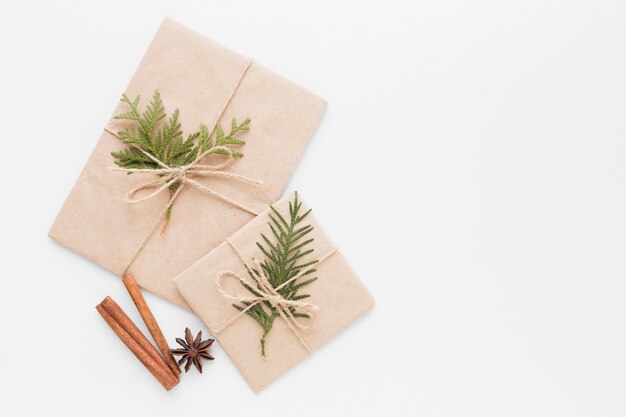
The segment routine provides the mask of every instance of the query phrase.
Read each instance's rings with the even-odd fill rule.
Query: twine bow
[[[112,171],[153,175],[158,175],[157,179],[143,183],[132,189],[126,195],[125,203],[134,204],[143,202],[153,198],[175,184],[180,184],[171,197],[167,207],[171,206],[185,185],[189,184],[204,192],[222,200],[247,212],[256,215],[256,211],[217,192],[197,181],[192,177],[219,177],[241,181],[254,184],[262,184],[262,181],[249,178],[244,176],[221,171],[231,164],[234,159],[231,148],[223,146],[216,146],[199,155],[190,164],[178,167],[170,167],[149,153],[137,146],[133,146],[162,168],[150,169],[111,167]],[[221,163],[213,165],[200,163],[202,159],[210,154],[219,153],[228,157]],[[140,192],[145,190],[154,190],[150,193],[142,197],[134,197]]]
[[[304,268],[287,281],[276,287],[272,286],[265,271],[258,260],[252,258],[256,268],[249,274],[254,279],[254,284],[232,271],[223,271],[219,273],[216,283],[219,292],[226,298],[242,303],[249,304],[237,314],[213,331],[214,336],[220,333],[248,312],[252,308],[260,303],[267,302],[276,310],[303,347],[310,354],[311,350],[300,331],[306,331],[312,327],[297,321],[291,310],[292,306],[305,312],[313,319],[320,308],[312,303],[299,300],[290,300],[285,298],[280,294],[280,290],[309,272],[311,268]],[[225,278],[231,277],[237,280],[241,285],[254,291],[254,295],[244,296],[231,293],[225,290],[222,284]],[[250,272],[250,269],[245,263],[240,253],[232,243],[230,239],[226,240]],[[314,263],[317,265],[335,253],[335,248]]]

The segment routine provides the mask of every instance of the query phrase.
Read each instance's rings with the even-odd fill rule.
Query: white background
[[[626,3],[622,0],[567,0],[395,2],[242,2],[107,1],[7,2],[0,3],[1,226],[0,355],[0,414],[4,416],[38,415],[255,416],[385,415],[394,416],[626,416],[626,262]],[[205,374],[188,373],[174,391],[167,394],[116,338],[93,308],[105,295],[112,295],[138,323],[142,322],[117,277],[49,240],[46,234],[160,22],[166,15],[268,66],[329,100],[328,110],[287,189],[300,191],[378,302],[373,311],[258,395],[251,391],[219,346],[211,348],[217,360],[207,365]],[[186,327],[207,331],[195,316],[148,294],[148,300],[171,343]]]

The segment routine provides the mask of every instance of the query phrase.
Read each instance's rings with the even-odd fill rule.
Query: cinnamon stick
[[[140,361],[153,375],[165,389],[169,391],[178,384],[179,380],[177,376],[173,374],[156,350],[137,328],[121,309],[110,297],[106,297],[96,308],[102,317],[122,341]],[[137,334],[134,329],[140,332]]]
[[[169,346],[156,320],[142,294],[141,290],[132,274],[129,274],[123,278],[123,282],[138,310],[153,339],[161,352],[166,363],[175,375],[179,375],[181,371],[170,351]]]
[[[112,298],[107,296],[101,303],[104,308],[106,309],[108,314],[119,323],[122,327],[140,346],[140,347],[150,355],[154,361],[158,363],[162,366],[168,366],[164,363],[163,359],[155,348],[126,314]]]

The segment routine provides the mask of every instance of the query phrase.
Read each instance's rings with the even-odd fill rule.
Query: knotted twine
[[[145,151],[135,144],[130,144],[162,168],[156,169],[146,169],[111,167],[111,171],[120,171],[130,173],[157,175],[157,179],[145,182],[132,189],[126,194],[125,202],[129,204],[137,204],[151,199],[167,189],[172,185],[178,183],[179,185],[158,217],[147,235],[139,244],[129,261],[122,275],[126,276],[131,266],[154,232],[158,227],[165,214],[187,184],[195,187],[201,191],[254,215],[258,215],[258,212],[196,181],[193,177],[218,177],[255,184],[262,184],[262,181],[222,171],[234,161],[233,151],[227,146],[215,146],[198,155],[191,163],[178,167],[171,167]],[[209,132],[210,138],[232,100],[253,60],[249,59],[246,63],[237,81],[229,95]],[[221,154],[228,158],[220,164],[199,164],[208,154],[215,154],[217,150]],[[140,198],[133,197],[140,191],[154,189],[150,194]],[[118,135],[108,128],[104,129],[116,136]]]
[[[257,273],[248,274],[253,278],[254,284],[232,271],[223,271],[219,273],[216,283],[219,292],[225,297],[241,303],[250,303],[247,306],[212,332],[216,336],[246,314],[252,308],[260,303],[267,302],[276,310],[309,355],[312,351],[299,331],[305,331],[311,328],[296,320],[289,307],[294,307],[302,310],[309,314],[311,321],[319,310],[318,306],[305,301],[285,299],[279,292],[280,290],[304,275],[336,252],[336,248],[316,260],[315,264],[309,268],[302,269],[294,276],[277,287],[272,287],[266,272],[257,259],[253,258]],[[229,277],[238,281],[245,287],[253,288],[258,295],[240,296],[226,291],[222,285],[223,280]],[[253,271],[246,263],[242,255],[229,238],[227,242],[244,265],[248,271]]]

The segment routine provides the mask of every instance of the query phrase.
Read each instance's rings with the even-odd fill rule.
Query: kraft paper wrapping
[[[250,130],[240,136],[248,143],[240,149],[245,156],[235,161],[226,171],[263,181],[262,186],[217,178],[199,178],[200,182],[218,192],[259,212],[278,199],[307,143],[325,111],[325,101],[253,61],[220,121],[228,133],[232,117],[242,122],[247,116],[251,119]],[[118,275],[123,273],[134,251],[149,232],[170,197],[167,191],[147,201],[137,204],[126,204],[125,195],[132,187],[156,177],[110,171],[115,162],[110,153],[126,147],[115,135],[104,131],[52,227],[48,236]],[[145,108],[155,90],[159,90],[168,116],[178,107],[184,135],[196,130],[202,122],[212,127],[249,60],[167,18],[162,24],[125,92],[130,96],[142,95],[141,108]],[[129,270],[142,287],[188,309],[172,282],[172,278],[222,242],[254,216],[190,186],[186,186],[175,202],[169,227],[164,236],[155,231]],[[111,119],[106,127],[114,132],[122,130],[129,122]],[[129,111],[125,104],[120,103],[113,114]]]
[[[253,390],[257,392],[306,357],[308,353],[282,319],[276,319],[266,341],[266,359],[260,354],[260,341],[263,331],[260,325],[248,315],[243,315],[218,334],[213,332],[238,313],[232,301],[219,292],[216,281],[220,272],[231,270],[250,281],[246,268],[234,250],[228,242],[224,242],[174,279],[175,284],[191,308],[204,322],[232,360]],[[320,308],[312,322],[306,319],[305,324],[312,324],[313,328],[301,332],[311,351],[315,350],[374,306],[374,300],[339,251],[315,266],[317,280],[303,288],[300,293],[311,294],[311,298],[304,299]],[[268,225],[269,219],[268,209],[234,234],[229,240],[251,267],[253,258],[264,260],[264,256],[255,243],[262,242],[260,233],[273,237]],[[321,258],[335,247],[311,212],[303,223],[313,225],[314,229],[306,238],[314,237],[313,253],[303,258],[302,262]],[[244,296],[250,295],[238,281],[230,280],[222,282],[228,293]],[[288,218],[288,203],[294,199],[291,194],[272,206]],[[309,209],[304,202],[301,213]]]

